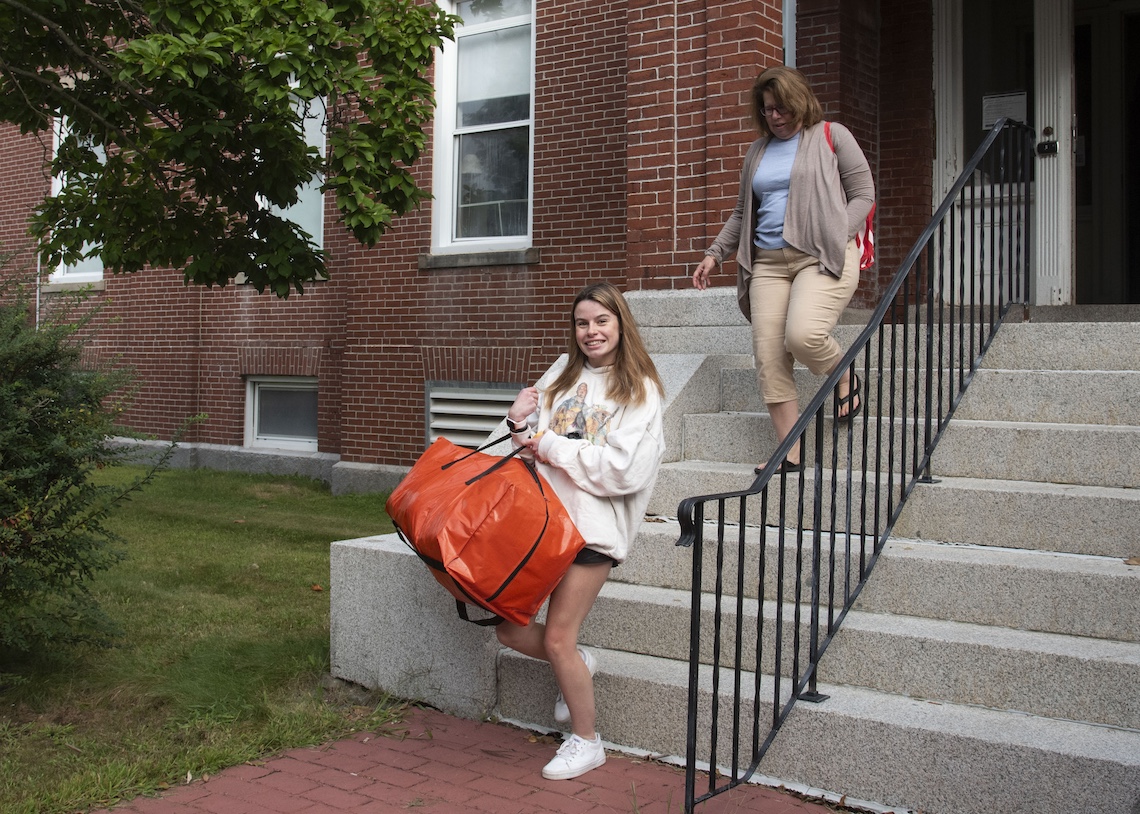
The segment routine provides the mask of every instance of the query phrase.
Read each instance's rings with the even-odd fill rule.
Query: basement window
[[[442,436],[457,445],[474,448],[485,443],[503,420],[523,385],[512,384],[428,381],[426,399],[428,412],[425,444],[429,445]]]
[[[250,376],[247,381],[245,429],[245,447],[270,448],[316,452],[318,448],[318,379],[311,377],[282,377]]]

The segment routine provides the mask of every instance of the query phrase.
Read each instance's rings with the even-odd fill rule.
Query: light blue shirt
[[[789,246],[782,238],[792,167],[802,134],[798,133],[786,140],[771,138],[765,149],[752,180],[753,199],[757,202],[757,222],[754,240],[756,246],[762,249],[779,249]]]

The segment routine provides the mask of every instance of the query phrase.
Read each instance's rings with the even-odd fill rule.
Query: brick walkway
[[[364,733],[320,747],[296,749],[258,764],[247,764],[227,769],[205,781],[198,780],[154,798],[139,798],[113,808],[114,814],[270,814],[349,812],[356,814],[485,812],[489,814],[529,814],[533,812],[671,814],[683,811],[684,770],[666,764],[610,753],[606,765],[572,781],[545,781],[539,772],[555,751],[554,740],[506,725],[476,722],[451,717],[433,710],[413,709],[406,720],[383,735]],[[775,789],[748,785],[727,792],[697,807],[698,814],[749,812],[753,814],[826,814],[837,810]]]

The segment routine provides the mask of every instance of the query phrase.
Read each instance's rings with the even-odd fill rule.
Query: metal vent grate
[[[474,448],[486,442],[502,421],[522,386],[505,384],[448,383],[428,382],[427,402],[428,406],[427,441],[429,445],[440,437],[444,437],[458,445]]]

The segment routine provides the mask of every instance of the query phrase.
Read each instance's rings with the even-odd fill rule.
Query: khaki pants
[[[859,252],[853,240],[847,246],[843,275],[838,279],[821,270],[818,259],[793,248],[770,250],[756,249],[749,288],[754,350],[759,388],[765,403],[771,404],[797,400],[797,394],[793,374],[794,360],[803,364],[816,375],[828,374],[842,355],[842,350],[831,334],[843,310],[852,298],[859,282]]]

